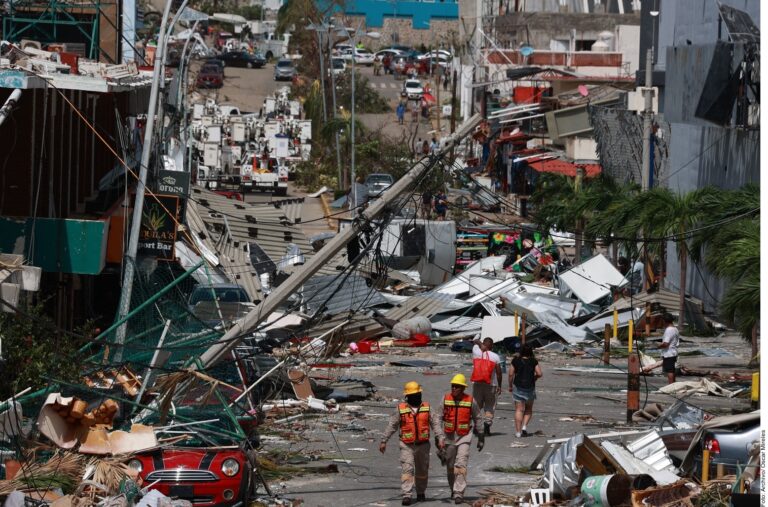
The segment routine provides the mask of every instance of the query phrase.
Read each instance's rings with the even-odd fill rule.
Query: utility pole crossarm
[[[199,363],[202,368],[206,369],[227,358],[231,350],[243,340],[245,334],[253,330],[271,314],[277,310],[282,303],[317,272],[361,230],[362,224],[373,219],[417,181],[432,165],[432,159],[426,158],[421,160],[387,190],[361,215],[361,220],[356,220],[333,238],[305,264],[279,286],[256,308],[239,321],[201,356]],[[474,115],[449,137],[434,157],[438,158],[446,155],[480,123],[481,115]]]

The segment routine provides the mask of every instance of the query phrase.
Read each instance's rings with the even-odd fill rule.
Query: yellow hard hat
[[[407,383],[406,383],[404,387],[404,395],[410,395],[423,392],[422,391],[421,386],[417,383],[419,382],[412,381]]]
[[[465,375],[461,374],[456,374],[451,380],[451,385],[460,385],[466,387],[468,386]]]

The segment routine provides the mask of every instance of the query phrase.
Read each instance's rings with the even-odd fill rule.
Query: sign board
[[[159,177],[157,184],[158,193],[179,196],[183,198],[189,194],[190,182],[190,173],[181,171],[160,170]]]
[[[138,254],[165,260],[174,260],[174,246],[176,239],[176,222],[178,214],[179,197],[171,195],[158,195],[154,197],[147,197],[144,203],[144,208],[142,212],[142,219],[139,234]]]

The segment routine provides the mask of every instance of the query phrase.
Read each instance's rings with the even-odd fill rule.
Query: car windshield
[[[214,293],[218,301],[223,302],[234,302],[245,303],[249,302],[248,296],[244,289],[240,287],[202,287],[198,286],[193,291],[191,295],[189,304],[193,306],[200,302],[209,301],[213,301]]]
[[[282,60],[277,63],[277,67],[284,67],[282,68],[288,67],[292,67],[293,65],[293,63],[291,61],[287,60]]]
[[[220,73],[220,67],[212,65],[205,65],[200,71],[201,74],[216,74]]]
[[[369,175],[367,179],[367,184],[371,184],[386,183],[391,184],[393,180],[391,175],[383,174],[376,174],[372,175]]]
[[[332,64],[333,68],[338,69],[343,69],[345,65],[343,60],[339,59],[332,59]]]
[[[405,83],[405,87],[408,88],[421,88],[421,86],[420,82],[412,81],[408,81]]]

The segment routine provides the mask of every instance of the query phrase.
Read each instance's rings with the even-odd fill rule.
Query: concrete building
[[[756,65],[759,69],[759,49],[750,40],[748,28],[734,26],[723,20],[716,0],[656,0],[655,10],[659,16],[650,16],[650,7],[643,7],[643,49],[655,45],[657,49],[654,64],[654,84],[659,90],[659,111],[670,125],[668,169],[656,183],[679,192],[686,192],[709,185],[730,189],[760,182],[760,152],[759,99],[751,92],[751,86],[759,86],[759,76],[751,71]],[[707,308],[714,309],[725,288],[720,280],[708,274],[703,265],[698,268],[688,266],[688,292],[705,302]],[[760,24],[760,0],[723,0],[722,5],[740,10],[748,15],[757,28]],[[674,245],[668,246],[666,285],[678,290],[680,268]],[[741,64],[747,70],[739,80],[736,70]]]
[[[140,115],[146,115],[151,76],[137,71],[135,65],[111,65],[75,60],[69,66],[32,58],[17,49],[10,49],[0,65],[0,105],[17,89],[20,95],[10,115],[0,126],[5,161],[0,169],[3,185],[0,194],[0,253],[24,257],[24,263],[41,268],[40,290],[47,295],[53,294],[51,313],[59,326],[69,329],[88,318],[114,311],[118,297],[125,226],[130,217],[130,180],[120,159],[135,167],[134,153],[141,140]]]

